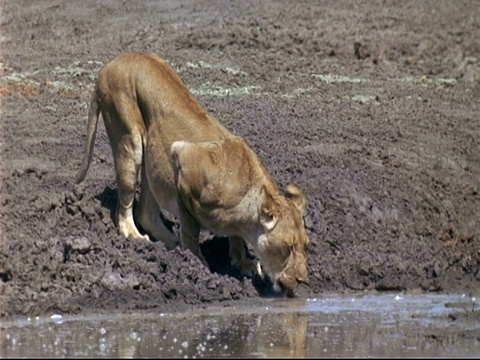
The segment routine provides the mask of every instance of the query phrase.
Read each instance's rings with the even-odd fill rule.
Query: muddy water
[[[324,296],[306,299],[270,299],[264,306],[257,308],[208,308],[195,313],[183,314],[145,313],[77,316],[73,317],[55,314],[50,317],[18,320],[0,323],[1,357],[210,357],[214,356],[257,357],[346,357],[447,356],[480,357],[480,321],[479,310],[474,298],[463,295],[414,294],[370,294],[362,296]]]

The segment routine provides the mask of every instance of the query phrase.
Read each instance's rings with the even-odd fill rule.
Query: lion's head
[[[305,205],[305,196],[302,190],[295,184],[290,184],[287,188],[285,194],[272,195],[263,187],[260,193],[259,216],[265,231],[259,238],[258,245],[258,250],[263,267],[273,282],[275,290],[282,290],[286,296],[292,297],[294,289],[300,284],[308,285],[309,281],[307,267],[306,246],[309,241],[304,225],[303,216]]]

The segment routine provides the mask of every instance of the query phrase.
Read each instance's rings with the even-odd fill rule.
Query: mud
[[[274,293],[268,280],[240,278],[228,265],[228,242],[222,237],[204,233],[202,249],[210,265],[210,270],[186,250],[166,251],[161,243],[130,242],[119,236],[113,221],[116,193],[113,159],[102,123],[97,136],[93,161],[84,183],[75,187],[73,180],[83,154],[88,100],[99,68],[115,56],[128,50],[155,51],[171,63],[202,104],[233,132],[246,138],[282,187],[292,180],[304,188],[308,199],[306,223],[310,239],[308,258],[311,289],[299,289],[298,297],[335,292],[391,291],[463,293],[480,296],[480,42],[480,8],[475,1],[240,1],[162,1],[122,2],[105,0],[78,2],[56,1],[2,1],[1,6],[1,187],[0,314],[3,319],[54,313],[75,314],[91,311],[128,311],[148,309],[176,312],[215,305],[260,304]]]

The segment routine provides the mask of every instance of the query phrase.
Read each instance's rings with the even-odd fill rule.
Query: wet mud
[[[300,298],[316,294],[371,291],[460,292],[479,297],[480,285],[480,83],[480,9],[474,1],[241,1],[163,1],[123,2],[107,0],[78,2],[54,1],[5,1],[1,3],[0,58],[1,141],[0,286],[0,316],[5,319],[54,313],[75,314],[91,311],[128,311],[154,309],[167,312],[179,312],[217,305],[257,305],[275,295],[268,280],[241,278],[229,265],[227,239],[207,233],[202,235],[202,250],[211,268],[205,267],[195,256],[178,248],[168,252],[161,242],[149,243],[127,241],[118,234],[112,216],[117,201],[113,159],[103,124],[99,126],[92,164],[84,182],[76,187],[73,180],[83,155],[89,99],[98,70],[115,55],[131,50],[156,52],[170,62],[201,103],[231,131],[246,138],[282,187],[293,180],[305,190],[308,200],[305,222],[309,235],[308,260],[311,288],[297,291]],[[170,219],[173,230],[179,225]]]

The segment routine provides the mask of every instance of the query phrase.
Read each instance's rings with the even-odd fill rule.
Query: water
[[[0,323],[0,348],[2,357],[206,357],[390,357],[448,356],[480,357],[480,317],[474,299],[463,295],[413,294],[374,294],[359,296],[324,296],[307,299],[268,299],[266,306],[255,308],[211,308],[199,310],[194,313],[172,314],[141,312],[126,314],[39,317]]]

